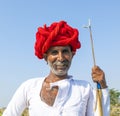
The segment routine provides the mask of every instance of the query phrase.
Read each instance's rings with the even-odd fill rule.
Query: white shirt
[[[94,110],[94,109],[96,101],[96,98],[94,94],[93,90],[88,82],[80,80],[74,80],[73,78],[65,79],[60,81],[54,82],[56,83],[51,83],[51,87],[55,86],[55,85],[59,86],[58,94],[57,95],[54,103],[53,106],[50,106],[41,100],[40,95],[42,84],[45,78],[33,78],[35,79],[31,79],[25,82],[18,88],[9,104],[8,105],[2,116],[20,116],[24,109],[28,107],[30,116],[41,116],[39,115],[46,116],[98,116],[97,112],[96,114]],[[110,102],[109,104],[110,99],[109,98],[109,94],[108,89],[103,89],[102,92],[103,98],[102,102],[103,106],[103,116],[109,116],[109,108]]]

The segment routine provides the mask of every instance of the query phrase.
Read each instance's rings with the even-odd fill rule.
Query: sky
[[[0,107],[6,107],[12,97],[14,93],[21,83],[31,78],[42,77],[47,76],[49,72],[49,68],[44,60],[40,60],[34,55],[34,51],[35,35],[39,26],[43,26],[46,23],[48,27],[52,23],[64,20],[70,25],[75,28],[79,29],[79,39],[81,43],[81,49],[77,50],[76,54],[73,59],[71,67],[69,71],[69,74],[74,76],[75,79],[85,80],[90,82],[93,87],[96,87],[96,84],[92,82],[91,75],[91,69],[93,66],[93,62],[91,49],[90,38],[89,30],[82,27],[88,24],[88,19],[92,20],[91,21],[92,33],[94,45],[94,49],[96,61],[96,65],[100,66],[100,68],[104,70],[106,78],[107,83],[109,88],[114,88],[120,91],[120,47],[120,0],[99,0],[101,1],[93,0],[35,0],[0,0]]]

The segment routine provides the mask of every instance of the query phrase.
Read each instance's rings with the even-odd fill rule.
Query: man
[[[45,59],[45,60],[48,64],[50,68],[50,72],[46,77],[42,78],[37,78],[31,79],[23,83],[18,89],[14,95],[3,115],[4,116],[20,116],[23,110],[27,107],[28,107],[30,116],[69,116],[98,116],[94,110],[96,101],[96,96],[95,96],[92,88],[88,82],[80,80],[75,80],[73,76],[68,75],[68,71],[70,67],[73,58],[77,49],[78,49],[82,46],[81,45],[78,39],[79,34],[77,29],[70,27],[65,21],[62,21],[51,24],[48,28],[45,24],[44,27],[40,27],[38,28],[38,32],[36,34],[35,51],[35,55],[40,59]],[[104,72],[97,66],[92,67],[92,78],[94,82],[96,82],[100,83],[102,90],[102,94],[103,110],[104,116],[109,116],[109,96]]]

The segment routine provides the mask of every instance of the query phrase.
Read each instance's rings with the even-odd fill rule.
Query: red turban
[[[36,40],[34,48],[35,48],[35,55],[40,59],[44,58],[43,57],[43,55],[46,51],[47,52],[48,49],[53,46],[65,46],[70,45],[72,49],[72,51],[76,52],[76,49],[78,49],[82,46],[81,45],[78,39],[78,37],[79,33],[77,29],[71,27],[64,21],[59,21],[61,22],[56,22],[52,23],[48,28],[45,24],[44,27],[39,27],[37,32],[36,35]]]

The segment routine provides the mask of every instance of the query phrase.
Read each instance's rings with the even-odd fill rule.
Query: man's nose
[[[58,56],[58,60],[61,61],[65,60],[64,59],[64,54],[61,52],[59,52]]]

